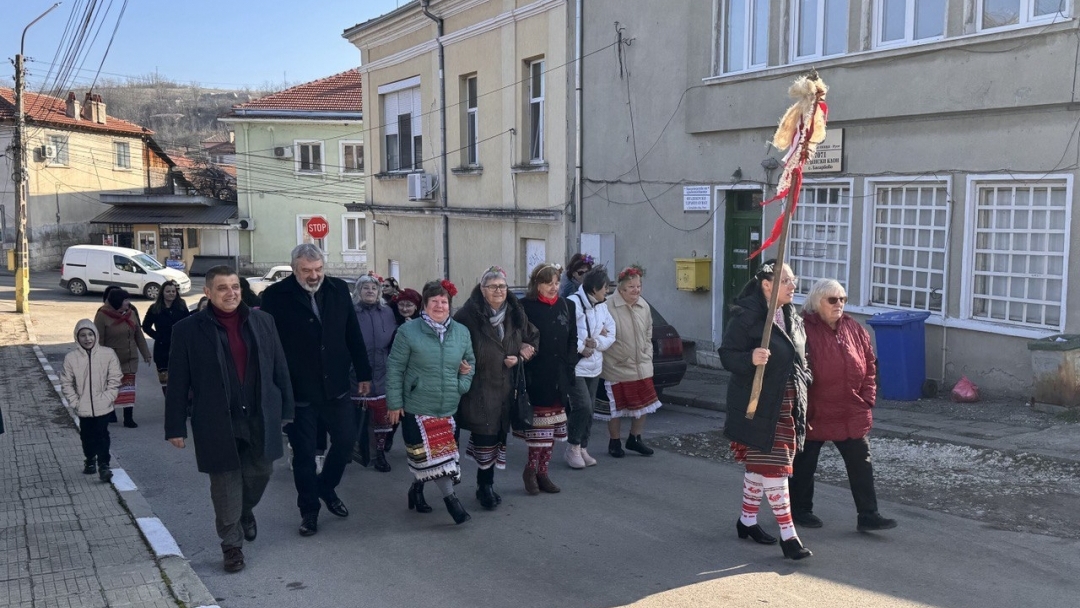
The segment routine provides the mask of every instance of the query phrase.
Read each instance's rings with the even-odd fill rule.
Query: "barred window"
[[[804,183],[796,212],[792,218],[789,230],[790,264],[793,270],[800,278],[797,294],[807,295],[814,282],[823,278],[833,278],[847,286],[848,280],[850,240],[851,188],[850,182]]]
[[[869,291],[871,304],[897,308],[941,312],[945,296],[945,273],[949,208],[946,182],[914,182],[902,184],[887,184],[877,183],[873,185],[872,256]]]

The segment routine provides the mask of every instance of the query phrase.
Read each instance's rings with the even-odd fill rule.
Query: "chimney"
[[[93,122],[94,121],[93,112],[93,101],[91,92],[87,92],[82,105],[81,115],[83,119]]]
[[[81,105],[73,92],[69,92],[66,101],[66,116],[77,121],[81,119]]]
[[[98,94],[93,95],[94,111],[94,122],[104,125],[107,121],[106,109],[106,105],[103,101],[102,97]]]

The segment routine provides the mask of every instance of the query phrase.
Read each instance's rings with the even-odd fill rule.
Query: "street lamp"
[[[20,45],[20,52],[15,58],[15,131],[14,136],[15,158],[15,167],[14,171],[17,227],[15,265],[15,302],[16,312],[24,313],[28,312],[29,298],[29,284],[28,241],[26,232],[27,200],[27,180],[24,101],[25,77],[24,71],[25,38],[28,29],[61,4],[57,2],[31,22],[23,30]]]

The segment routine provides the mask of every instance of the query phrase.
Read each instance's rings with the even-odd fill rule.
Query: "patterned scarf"
[[[440,342],[443,343],[445,335],[448,330],[450,321],[450,316],[445,321],[441,323],[434,320],[425,312],[421,312],[421,317],[436,334]]]
[[[504,339],[505,331],[504,322],[508,307],[505,301],[498,310],[490,309],[489,321],[499,336],[500,340]]]

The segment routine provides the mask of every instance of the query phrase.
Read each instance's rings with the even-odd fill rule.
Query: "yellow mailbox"
[[[704,257],[700,258],[675,258],[677,290],[685,291],[707,291],[711,289],[711,258]]]

